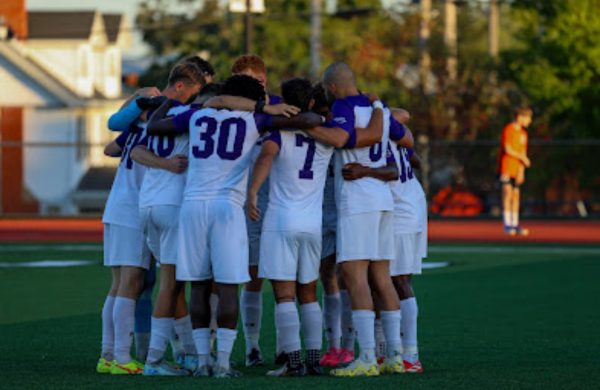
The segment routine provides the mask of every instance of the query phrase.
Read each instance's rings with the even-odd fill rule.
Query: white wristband
[[[379,109],[383,110],[384,108],[383,103],[379,100],[377,100],[372,103],[372,107],[375,109]]]

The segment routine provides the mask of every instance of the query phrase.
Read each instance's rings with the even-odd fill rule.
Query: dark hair
[[[204,84],[204,77],[201,71],[195,64],[188,62],[180,62],[173,67],[170,72],[168,80],[168,85],[172,85],[179,81],[183,81],[188,83],[197,84]]]
[[[196,102],[200,104],[204,104],[207,100],[219,94],[223,85],[222,83],[212,83],[210,84],[206,84],[200,91],[196,100]]]
[[[195,64],[200,70],[203,74],[203,75],[207,75],[214,76],[215,74],[214,68],[212,66],[209,62],[196,55],[192,55],[194,56],[190,56],[183,59],[182,62],[187,62]]]
[[[233,75],[227,79],[223,85],[219,94],[222,95],[227,95],[245,97],[249,99],[257,101],[258,100],[265,99],[266,94],[264,88],[260,83],[260,82],[252,77],[244,75]]]
[[[281,85],[281,91],[284,102],[288,104],[293,105],[301,109],[302,112],[308,111],[312,92],[312,85],[309,80],[301,78],[295,78],[285,81]]]
[[[317,113],[321,113],[330,111],[333,102],[328,99],[325,89],[322,82],[318,82],[312,89],[311,93],[311,97],[314,101],[314,104],[311,110]]]

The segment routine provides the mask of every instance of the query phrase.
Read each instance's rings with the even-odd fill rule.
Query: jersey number
[[[376,162],[380,160],[382,156],[383,152],[382,143],[378,143],[373,145],[372,145],[369,150],[369,155],[370,159],[372,162]]]
[[[173,151],[175,147],[175,136],[151,136],[149,142],[149,146],[151,151],[155,154],[163,158],[169,156]]]
[[[408,150],[404,148],[399,148],[400,168],[399,178],[402,183],[406,182],[414,177],[412,168],[409,161]]]
[[[227,160],[235,160],[241,156],[246,133],[246,123],[244,119],[240,118],[229,118],[220,123],[216,151],[217,155],[222,159]],[[195,126],[200,129],[199,136],[202,145],[196,145],[192,147],[192,153],[195,158],[205,159],[211,156],[215,150],[215,141],[214,136],[217,131],[218,123],[213,117],[201,117],[195,122]]]
[[[315,140],[311,138],[305,136],[301,134],[296,134],[296,147],[302,147],[306,143],[308,146],[303,168],[299,172],[299,178],[309,180],[313,179],[314,173],[311,169],[313,162],[316,149]]]
[[[138,144],[140,140],[142,135],[141,131],[131,133],[128,137],[126,141],[125,147],[122,154],[121,162],[125,161],[126,169],[132,169],[133,165],[133,161],[131,157],[131,152],[134,147]]]

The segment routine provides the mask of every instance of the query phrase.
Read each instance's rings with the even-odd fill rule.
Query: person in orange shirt
[[[528,229],[522,228],[519,224],[520,188],[524,181],[525,175],[525,169],[530,167],[531,163],[527,155],[528,135],[526,129],[531,124],[532,118],[532,110],[529,108],[518,108],[515,114],[515,120],[505,126],[502,132],[499,160],[499,177],[502,184],[502,199],[504,228],[506,233],[512,235],[521,235],[525,236],[529,234]]]

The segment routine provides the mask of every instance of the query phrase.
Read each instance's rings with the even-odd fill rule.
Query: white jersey
[[[118,167],[109,196],[106,203],[104,212],[102,222],[106,224],[113,224],[137,229],[141,229],[141,225],[139,213],[139,193],[146,170],[146,167],[132,160],[131,156],[131,152],[136,145],[147,144],[146,123],[136,122],[131,126],[131,130],[126,131],[117,137],[116,141],[122,149],[121,161]]]
[[[339,214],[347,215],[377,211],[393,211],[393,200],[389,184],[378,179],[367,177],[350,181],[345,181],[340,173],[345,164],[355,162],[374,168],[386,166],[386,156],[384,152],[387,148],[390,126],[390,120],[389,109],[384,111],[384,124],[381,142],[370,147],[347,149],[337,149],[335,156],[335,197]],[[349,133],[351,139],[356,137],[355,128],[366,128],[370,120],[372,109],[369,99],[362,95],[336,100],[332,108],[333,116],[333,126],[340,127]]]
[[[251,158],[251,152],[260,135],[260,131],[266,130],[270,123],[270,116],[263,114],[257,114],[249,112],[222,110],[206,108],[199,110],[192,109],[173,117],[173,122],[180,133],[185,133],[189,131],[190,140],[188,173],[184,194],[184,200],[231,200],[243,207],[246,197],[247,190],[248,170]]]
[[[155,205],[171,205],[180,206],[183,198],[183,193],[186,180],[186,173],[177,174],[160,168],[148,167],[140,190],[139,207],[147,207]],[[187,156],[189,147],[189,138],[188,134],[183,134],[176,136],[172,135],[168,136],[148,136],[148,149],[158,156],[165,158],[170,158],[178,154],[182,154]],[[190,109],[190,105],[179,105],[171,108],[167,113],[167,117],[171,117],[184,112]]]
[[[399,179],[391,183],[392,192],[394,200],[394,230],[395,234],[416,233],[426,230],[427,218],[427,211],[425,194],[411,167],[408,149],[391,145],[388,151],[393,154],[388,158],[389,162],[393,158],[398,168],[399,174]]]
[[[332,147],[319,143],[302,131],[276,131],[271,133],[267,140],[277,143],[280,148],[279,153],[275,159],[270,174],[269,202],[263,225],[263,231],[287,231],[316,233],[321,234],[322,218],[323,194],[329,163],[334,150]]]

